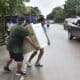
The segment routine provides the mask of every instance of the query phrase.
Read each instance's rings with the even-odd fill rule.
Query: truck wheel
[[[69,31],[68,34],[68,39],[71,40],[73,39],[73,37],[71,33]]]

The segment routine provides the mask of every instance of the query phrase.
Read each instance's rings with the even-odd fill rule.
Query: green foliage
[[[4,17],[5,15],[9,15],[10,16],[19,14],[24,13],[26,9],[24,4],[23,1],[31,1],[29,0],[0,0],[0,33],[4,33],[4,29],[5,23],[4,24],[5,18]]]
[[[58,18],[56,17],[61,18],[71,17],[80,16],[80,0],[66,0],[64,6],[64,8],[58,7],[54,8],[52,12],[47,16],[47,18],[51,19]]]
[[[79,17],[80,15],[80,5],[76,5],[76,9],[75,7],[76,13]]]
[[[24,12],[25,8],[24,3],[23,5],[23,1],[30,1],[28,0],[0,0],[0,15],[13,15],[18,14]]]
[[[34,15],[38,15],[36,16],[41,15],[41,12],[38,7],[33,7],[31,13]]]
[[[28,14],[29,15],[37,15],[35,16],[41,15],[41,12],[38,7],[26,7],[26,9],[24,13]]]
[[[55,19],[55,21],[59,21],[64,19],[64,12],[63,8],[59,7],[55,7],[57,8],[54,8],[52,12],[46,17],[49,19]]]
[[[80,14],[79,5],[80,7],[80,0],[67,0],[65,3],[64,8],[65,14],[66,12],[66,17],[72,17],[77,15]]]

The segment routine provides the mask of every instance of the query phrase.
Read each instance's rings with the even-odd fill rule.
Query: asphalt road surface
[[[27,68],[26,66],[27,56],[29,56],[29,53],[25,58],[24,65],[23,69],[26,71],[26,75],[24,76],[17,76],[15,75],[16,69],[16,63],[12,63],[12,65],[10,66],[12,70],[11,73],[6,73],[3,71],[3,67],[5,63],[7,56],[8,58],[8,53],[5,47],[6,46],[1,46],[0,49],[0,80],[80,80],[80,42],[79,40],[75,40],[69,41],[68,38],[67,33],[68,32],[64,31],[62,24],[51,24],[50,29],[49,27],[48,34],[49,36],[51,41],[51,45],[45,48],[45,52],[43,57],[41,61],[41,62],[44,66],[42,68],[38,68],[34,66],[35,61],[37,57],[37,55],[34,60],[33,58],[32,64],[32,68]]]

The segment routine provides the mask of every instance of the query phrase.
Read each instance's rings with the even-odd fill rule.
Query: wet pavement
[[[12,71],[11,73],[6,73],[3,71],[3,67],[5,63],[7,56],[8,58],[8,53],[5,47],[5,46],[0,47],[0,80],[80,80],[80,42],[79,40],[75,40],[69,41],[68,39],[67,32],[63,30],[63,26],[60,24],[51,24],[51,25],[48,31],[49,36],[51,41],[51,45],[45,48],[45,52],[43,57],[41,61],[41,62],[44,66],[42,68],[38,68],[34,66],[34,64],[36,59],[37,58],[33,59],[32,64],[32,68],[27,68],[27,67],[25,68],[26,74],[25,76],[17,76],[15,75],[16,69],[16,64],[12,63],[11,67]],[[28,57],[29,55],[30,54],[26,55],[25,59],[24,64],[25,65],[27,59],[27,55]]]

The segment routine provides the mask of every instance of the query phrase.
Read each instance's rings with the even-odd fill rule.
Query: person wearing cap
[[[29,36],[29,32],[27,30],[26,32],[23,25],[26,23],[24,23],[25,21],[25,17],[21,15],[21,17],[20,15],[17,19],[17,24],[14,25],[14,27],[12,27],[9,37],[7,44],[7,50],[8,48],[10,58],[8,59],[4,68],[5,71],[11,71],[9,68],[10,63],[11,65],[12,60],[15,60],[17,63],[17,69],[16,74],[23,75],[25,75],[25,73],[21,70],[24,57],[23,56],[23,48],[22,47],[24,39],[25,40],[31,44],[36,50],[37,50],[41,49],[34,44]]]
[[[47,33],[47,28],[45,26],[45,20],[43,16],[39,18],[38,21],[40,23],[41,23],[43,29],[47,38],[48,44],[49,45],[50,45],[50,41],[48,36]],[[40,61],[44,53],[44,48],[40,48],[40,51],[37,59],[35,65],[37,67],[42,67],[44,65],[40,64]],[[32,53],[27,63],[27,67],[31,67],[31,62],[34,57],[38,54],[38,53],[37,49],[36,51]]]

